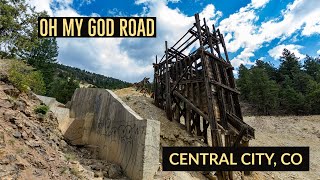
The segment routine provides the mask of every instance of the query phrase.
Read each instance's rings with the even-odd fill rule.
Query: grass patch
[[[8,141],[9,146],[10,144],[12,147],[15,143],[15,140],[11,139]]]
[[[71,161],[76,160],[76,155],[72,153],[67,153],[66,152],[65,157],[67,161]]]
[[[45,105],[41,105],[37,106],[34,110],[35,113],[39,113],[45,115],[46,115],[49,110],[49,107]]]
[[[75,168],[71,168],[70,171],[71,174],[79,178],[81,177],[80,172]]]
[[[65,166],[60,169],[60,174],[65,174],[67,171],[69,169]]]

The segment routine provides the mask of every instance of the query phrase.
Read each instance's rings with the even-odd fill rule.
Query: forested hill
[[[288,50],[284,49],[281,57],[280,58],[280,64],[278,68],[269,63],[258,59],[254,66],[248,67],[240,64],[239,71],[239,77],[237,81],[238,88],[240,89],[242,102],[248,102],[262,114],[266,115],[275,114],[281,115],[286,114],[304,115],[313,114],[320,114],[320,57],[311,57],[307,55],[304,59],[300,59]]]
[[[38,94],[56,98],[59,102],[66,103],[71,99],[75,89],[86,83],[91,84],[95,87],[109,89],[125,88],[131,84],[120,80],[89,72],[80,69],[58,64],[57,58],[59,53],[59,49],[55,38],[40,38],[37,36],[38,25],[37,21],[38,17],[44,17],[48,16],[47,12],[36,12],[34,7],[31,7],[26,0],[21,0],[13,2],[5,0],[3,1],[0,0],[0,10],[1,14],[0,23],[0,59],[16,59],[6,63],[10,65],[9,72],[9,81],[22,91],[28,91],[29,89]]]
[[[61,64],[54,64],[57,75],[61,77],[71,77],[78,81],[94,85],[94,87],[109,89],[116,89],[128,87],[130,83],[117,79],[111,77],[107,77],[103,75],[94,73],[84,70],[82,70],[78,68],[68,66]]]

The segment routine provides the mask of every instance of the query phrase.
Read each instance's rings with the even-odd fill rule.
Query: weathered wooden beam
[[[223,36],[220,32],[219,28],[217,31],[217,32],[219,36],[219,38],[222,44],[222,48],[223,47],[226,59],[227,62],[230,63],[227,51]]]
[[[246,128],[246,135],[249,139],[254,138],[254,129],[250,126],[248,125],[243,121],[237,117],[227,112],[227,116],[228,116],[230,125],[231,125],[238,130],[238,134],[244,126],[245,130]]]
[[[210,53],[206,51],[204,51],[205,55],[207,55],[215,60],[219,61],[220,62],[227,68],[233,69],[232,65],[227,62],[223,59],[218,57],[213,54]]]
[[[191,125],[190,127],[191,123],[191,107],[190,109],[189,104],[186,104],[186,113],[185,122],[186,128],[188,132],[191,132]]]
[[[220,121],[221,121],[224,128],[227,129],[228,129],[228,124],[226,120],[226,106],[224,96],[224,89],[216,89],[217,93],[218,100],[217,102],[219,107],[220,113]],[[209,64],[211,68],[208,68],[208,71],[215,77],[210,77],[210,81],[214,81],[215,78],[221,85],[222,80],[221,73],[219,67],[219,66],[216,61],[210,61],[210,63]],[[208,42],[212,55],[214,51],[212,39],[210,38],[209,37]],[[206,26],[206,22],[204,18],[204,24],[205,28],[204,30],[208,37],[210,36],[210,32],[208,26]]]
[[[156,62],[154,66],[154,83],[153,81],[154,89],[154,97],[155,103],[158,107],[158,99],[157,101],[158,93],[158,67],[156,67],[158,62],[157,57],[156,55]]]
[[[172,120],[171,102],[171,98],[170,81],[169,67],[168,60],[168,48],[167,41],[165,41],[166,55],[166,61],[165,59],[166,65],[166,83],[165,81],[166,89],[166,109],[167,117],[170,119],[168,120]]]
[[[209,122],[209,119],[207,115],[203,113],[200,109],[193,105],[193,103],[192,103],[182,95],[179,92],[175,91],[174,90],[173,94],[182,100],[189,105],[190,108],[201,116]],[[221,125],[217,124],[217,125],[222,131],[226,131]]]
[[[216,30],[214,24],[212,25],[213,31],[212,37],[215,39],[215,47],[216,45],[215,49],[218,54],[218,56],[221,60],[222,58],[219,45],[219,39],[218,39]]]
[[[216,131],[218,127],[218,124],[214,116],[214,109],[212,93],[212,89],[209,80],[208,72],[209,66],[208,62],[209,63],[208,59],[204,54],[202,37],[200,24],[199,15],[200,14],[196,14],[195,16],[196,22],[196,26],[198,34],[200,46],[201,56],[201,60],[203,63],[205,86],[207,97],[207,102],[208,112],[209,122],[214,134],[211,136],[213,136],[212,141],[213,146],[218,147],[222,145],[221,143],[221,139],[220,135],[218,131]]]
[[[240,92],[232,88],[221,83],[214,80],[211,80],[211,84],[212,83],[215,85],[219,86],[220,88],[224,88],[224,89],[232,92],[238,94],[240,94]]]

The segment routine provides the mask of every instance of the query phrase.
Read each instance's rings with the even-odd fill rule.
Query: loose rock
[[[110,179],[111,178],[116,178],[120,176],[121,174],[121,170],[120,166],[113,164],[109,167],[108,174]]]
[[[21,138],[22,134],[18,131],[15,131],[13,134],[14,137],[17,138]]]

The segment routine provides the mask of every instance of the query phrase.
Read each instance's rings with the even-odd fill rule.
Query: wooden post
[[[249,147],[249,141],[242,141],[241,146],[244,147]],[[252,174],[252,172],[250,171],[244,171],[244,175],[246,175],[247,176]]]
[[[158,66],[157,62],[158,64],[157,58],[157,54],[156,56],[156,62],[154,66],[154,83],[153,81],[154,89],[154,100],[157,107],[158,105],[158,99],[157,101],[158,95],[158,86],[157,88],[158,84],[157,80],[158,78],[158,67],[156,66]]]
[[[221,146],[221,137],[217,128],[218,125],[214,116],[214,113],[213,108],[214,110],[213,102],[212,91],[207,72],[208,68],[209,68],[208,59],[203,53],[204,50],[203,45],[202,38],[202,34],[200,25],[199,14],[196,14],[195,17],[196,21],[196,25],[200,47],[199,49],[201,54],[201,60],[203,63],[203,70],[204,74],[205,86],[207,97],[208,114],[209,120],[210,125],[212,129],[212,143],[214,147],[218,147]]]
[[[168,48],[167,41],[165,41],[166,57],[166,108],[167,118],[171,121],[172,121],[172,117],[171,104],[171,98],[170,81],[169,65],[168,58]]]
[[[186,128],[188,132],[191,132],[191,127],[190,129],[191,121],[191,110],[188,104],[186,104],[186,113],[185,122]]]
[[[219,98],[218,103],[220,111],[220,118],[222,122],[224,128],[227,129],[228,129],[228,126],[226,118],[226,108],[224,96],[224,92],[223,88],[218,89],[217,87],[218,97]],[[219,67],[216,61],[214,60],[213,59],[212,66],[211,65],[211,63],[209,63],[210,65],[213,69],[213,73],[214,75],[216,80],[220,83],[222,83],[221,75],[220,72]],[[213,49],[212,38],[209,38],[208,41],[211,52],[213,55]],[[205,30],[208,37],[210,37],[210,34],[208,26],[207,26],[205,22],[205,29]],[[218,47],[218,42],[217,45]],[[203,20],[205,21],[205,19]]]

